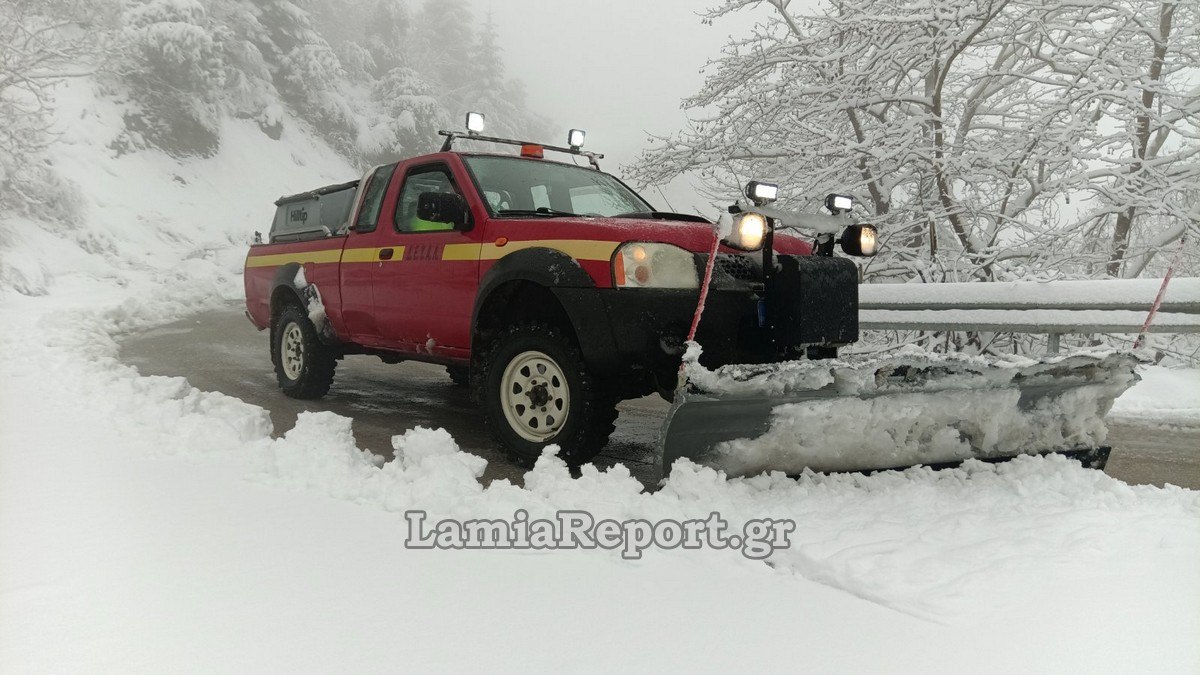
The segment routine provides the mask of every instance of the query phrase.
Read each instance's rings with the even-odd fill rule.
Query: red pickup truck
[[[279,199],[269,241],[251,246],[245,265],[247,316],[259,330],[269,329],[271,356],[282,392],[298,398],[322,397],[329,391],[338,359],[364,353],[391,362],[414,360],[444,364],[457,383],[470,384],[496,440],[514,459],[528,464],[551,442],[561,446],[561,456],[576,466],[594,456],[608,441],[619,401],[658,392],[670,398],[714,239],[714,223],[696,216],[660,212],[618,179],[598,169],[595,155],[575,146],[563,148],[446,131],[443,151],[373,168],[360,180]],[[857,338],[857,269],[849,260],[815,255],[809,242],[779,233],[759,251],[729,239],[719,247],[699,335],[706,365],[774,362],[804,354],[830,355]],[[451,142],[468,137],[522,147],[520,156],[453,151]],[[590,167],[544,159],[547,150],[592,160]]]

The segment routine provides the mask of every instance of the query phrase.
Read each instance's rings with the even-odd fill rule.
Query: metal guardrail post
[[[1060,351],[1060,339],[1061,335],[1058,333],[1048,333],[1048,353],[1051,355],[1057,355]]]

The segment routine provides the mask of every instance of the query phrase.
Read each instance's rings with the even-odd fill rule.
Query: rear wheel
[[[593,458],[604,446],[613,430],[616,417],[615,398],[590,375],[576,345],[555,327],[537,321],[511,327],[496,337],[484,361],[481,395],[489,428],[494,438],[509,455],[524,466],[532,465],[546,445],[557,444],[561,449],[559,455],[571,466],[578,466]]]
[[[285,395],[300,399],[320,398],[327,393],[332,383],[336,366],[336,357],[332,350],[319,340],[316,329],[305,313],[298,306],[289,304],[281,312],[274,326],[271,353],[278,384]]]

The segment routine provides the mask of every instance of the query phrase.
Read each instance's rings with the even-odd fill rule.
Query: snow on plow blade
[[[1138,360],[1129,354],[1083,354],[1039,360],[1004,361],[971,356],[906,353],[887,358],[827,361],[800,361],[763,365],[730,365],[711,372],[698,364],[699,348],[693,344],[685,358],[685,380],[667,416],[661,442],[664,476],[679,457],[724,471],[730,476],[747,476],[769,471],[859,471],[954,463],[970,458],[993,460],[1050,452],[1095,453],[1102,447],[1107,431],[1102,418],[1117,397],[1139,379],[1134,370]]]

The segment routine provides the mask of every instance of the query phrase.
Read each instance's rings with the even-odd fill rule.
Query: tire
[[[446,369],[450,379],[456,386],[465,387],[470,385],[470,370],[468,367],[456,366],[447,366]]]
[[[577,346],[557,328],[541,322],[531,322],[513,326],[503,331],[490,345],[482,362],[479,397],[482,402],[489,431],[508,456],[520,465],[532,466],[546,445],[560,445],[559,456],[572,467],[578,467],[599,453],[612,433],[617,415],[615,397],[589,373]]]
[[[328,391],[333,381],[337,362],[334,351],[320,341],[316,329],[304,311],[295,304],[287,304],[279,316],[273,328],[271,355],[278,384],[284,395],[299,399],[314,399],[323,397]]]

